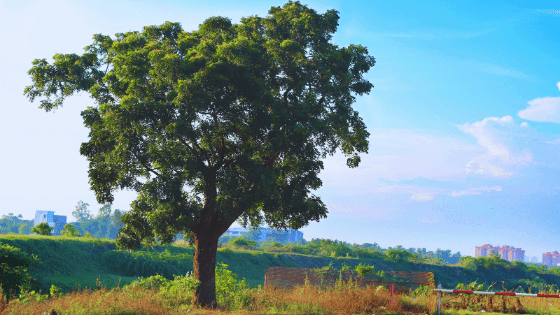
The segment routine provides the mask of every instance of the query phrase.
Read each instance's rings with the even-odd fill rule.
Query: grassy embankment
[[[560,277],[553,274],[536,273],[517,266],[493,266],[489,268],[456,266],[443,266],[417,261],[391,261],[378,254],[375,259],[317,256],[288,252],[288,247],[276,247],[265,250],[247,250],[224,248],[218,250],[217,261],[227,264],[227,268],[246,280],[248,285],[243,294],[237,296],[235,304],[224,296],[219,304],[230,311],[237,309],[254,312],[274,312],[327,314],[333,310],[376,312],[422,311],[431,312],[435,306],[435,296],[431,294],[396,297],[395,305],[388,305],[388,291],[374,288],[331,291],[317,290],[311,286],[286,292],[266,292],[257,286],[263,284],[265,270],[271,266],[311,268],[320,268],[332,262],[335,269],[340,269],[344,265],[354,267],[360,263],[375,266],[375,271],[408,270],[433,272],[437,283],[442,283],[444,288],[452,288],[461,283],[469,283],[478,278],[478,283],[505,280],[507,289],[528,279],[551,285],[559,283]],[[19,248],[30,254],[36,254],[44,264],[30,271],[43,285],[42,292],[47,294],[49,286],[57,285],[65,295],[57,299],[52,297],[47,305],[57,305],[59,309],[74,310],[71,314],[80,313],[71,308],[79,304],[87,309],[86,305],[93,303],[101,307],[111,300],[116,307],[120,305],[125,308],[134,306],[135,312],[123,312],[116,310],[106,314],[155,314],[153,308],[170,311],[169,306],[179,314],[184,307],[172,303],[151,291],[158,288],[145,288],[141,286],[127,289],[128,294],[123,294],[123,287],[142,276],[147,277],[157,273],[171,279],[176,275],[183,275],[192,270],[193,248],[179,245],[161,246],[148,251],[144,250],[129,253],[115,248],[114,240],[11,235],[1,235],[0,241]],[[545,306],[552,310],[556,302],[542,299],[524,298],[523,302],[537,310]],[[35,303],[46,311],[44,302],[27,302],[26,308]],[[444,305],[453,305],[447,296]],[[97,289],[81,291],[77,288],[88,288]]]

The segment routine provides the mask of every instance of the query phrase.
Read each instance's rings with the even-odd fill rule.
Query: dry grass
[[[271,288],[267,289],[247,289],[248,302],[244,307],[223,303],[219,309],[197,309],[184,301],[190,301],[190,292],[185,292],[183,296],[176,296],[165,298],[158,294],[157,289],[149,289],[141,287],[116,288],[109,290],[103,287],[95,290],[85,289],[57,297],[52,297],[42,302],[34,301],[27,302],[11,301],[6,305],[4,298],[0,296],[0,314],[13,315],[29,314],[41,315],[54,309],[61,315],[94,315],[103,314],[107,315],[210,314],[325,314],[437,314],[437,295],[430,290],[424,295],[416,296],[412,294],[395,294],[391,305],[390,291],[383,287],[361,287],[354,283],[347,284],[338,282],[335,286],[321,288],[308,284],[290,289]],[[528,297],[511,297],[493,296],[491,306],[489,302],[490,296],[445,294],[442,299],[442,314],[479,314],[484,309],[486,314],[493,314],[492,312],[524,314],[560,314],[560,299]]]
[[[354,285],[340,285],[335,288],[321,289],[308,285],[287,290],[272,288],[266,290],[250,289],[250,304],[241,310],[234,307],[225,305],[225,309],[195,309],[190,305],[174,305],[156,295],[157,291],[138,287],[125,290],[121,288],[90,290],[84,290],[67,294],[59,298],[52,297],[45,301],[41,302],[34,301],[23,303],[16,301],[9,303],[3,314],[41,314],[54,310],[63,315],[92,314],[122,315],[143,314],[269,314],[369,314],[428,313],[429,306],[424,306],[420,303],[414,304],[403,301],[397,294],[394,298],[394,304],[390,304],[390,292],[386,289],[378,289],[373,287],[361,288]]]

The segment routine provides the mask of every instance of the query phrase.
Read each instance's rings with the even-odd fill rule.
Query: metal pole
[[[393,283],[391,283],[391,304],[393,304]]]
[[[441,291],[438,291],[438,315],[440,315],[440,311],[441,297]],[[441,285],[440,283],[438,288],[441,289]]]

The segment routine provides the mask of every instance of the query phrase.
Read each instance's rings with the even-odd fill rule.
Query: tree
[[[21,234],[28,235],[32,233],[31,228],[28,224],[22,223],[19,227],[18,232],[19,230],[19,234]]]
[[[61,232],[62,237],[63,236],[74,237],[80,237],[82,236],[80,232],[75,230],[75,227],[71,224],[66,224]]]
[[[42,222],[44,223],[40,223],[32,228],[32,233],[35,233],[40,235],[44,235],[51,236],[54,229],[54,227],[51,227],[47,224],[49,223]]]
[[[105,217],[109,218],[111,215],[111,205],[112,204],[108,203],[104,205],[99,209],[98,218],[105,218]]]
[[[262,233],[263,233],[263,225],[262,224],[255,226],[251,226],[250,230],[242,235],[249,240],[256,241],[256,242],[260,241]]]
[[[213,17],[204,21],[195,32],[184,32],[178,22],[146,27],[141,32],[117,33],[115,39],[98,33],[84,54],[56,54],[52,65],[44,59],[35,59],[29,73],[34,83],[24,90],[30,101],[45,95],[39,107],[47,111],[57,109],[69,95],[82,91],[89,92],[97,104],[82,112],[85,126],[90,129],[89,140],[81,145],[80,152],[89,162],[90,185],[100,203],[112,203],[114,190],[131,188],[140,194],[122,218],[123,225],[118,234],[118,246],[133,250],[157,242],[168,245],[178,232],[196,246],[193,265],[195,279],[200,281],[193,298],[194,305],[216,307],[215,274],[217,242],[220,237],[236,220],[246,227],[249,221],[254,226],[265,220],[270,227],[280,230],[297,229],[326,217],[328,211],[321,199],[309,193],[323,184],[317,175],[323,167],[321,159],[341,149],[346,156],[348,167],[358,167],[360,160],[359,153],[368,151],[368,133],[362,120],[352,107],[357,95],[369,93],[373,85],[362,76],[376,63],[365,47],[356,44],[341,48],[331,42],[338,25],[339,13],[333,9],[321,14],[297,2],[290,2],[281,7],[272,7],[266,17],[249,16],[236,25],[224,17]]]
[[[84,221],[88,220],[92,218],[92,216],[88,208],[89,204],[82,202],[84,201],[79,201],[75,211],[72,212],[72,214],[76,219],[80,223]]]

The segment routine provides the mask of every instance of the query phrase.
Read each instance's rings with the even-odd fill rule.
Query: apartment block
[[[560,255],[557,250],[552,252],[549,252],[543,253],[542,260],[544,265],[553,266],[559,266],[560,264]]]
[[[41,223],[47,223],[49,226],[54,228],[52,235],[61,235],[61,231],[62,231],[64,226],[67,222],[67,217],[65,216],[54,215],[54,211],[36,210],[35,220],[34,225],[35,226]]]
[[[475,246],[475,257],[483,257],[490,256],[492,252],[497,253],[502,259],[510,261],[524,261],[524,257],[525,251],[521,249],[510,246],[505,245],[500,247],[499,245],[495,247],[490,244],[485,244],[482,246]]]

